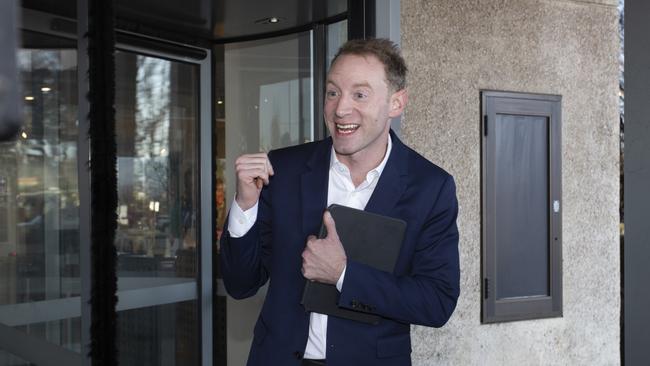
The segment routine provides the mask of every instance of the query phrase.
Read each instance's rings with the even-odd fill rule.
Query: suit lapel
[[[393,209],[401,197],[406,187],[406,181],[408,170],[408,161],[407,150],[391,129],[392,147],[391,153],[384,169],[380,177],[377,185],[369,201],[366,206],[365,211],[376,213],[382,215],[390,216]]]
[[[322,221],[322,216],[327,204],[329,172],[331,153],[331,138],[327,138],[316,148],[306,165],[306,170],[301,176],[300,188],[302,209],[302,227],[305,235],[317,235]],[[391,154],[381,175],[378,183],[365,209],[366,211],[389,216],[405,190],[408,170],[408,158],[407,149],[391,129],[392,147]]]
[[[322,216],[327,205],[328,189],[329,170],[331,150],[331,137],[319,144],[310,158],[307,162],[306,170],[301,176],[300,186],[302,210],[302,228],[305,235],[317,235],[319,231],[322,220]]]

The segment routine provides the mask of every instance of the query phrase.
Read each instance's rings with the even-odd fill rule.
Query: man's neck
[[[336,152],[337,159],[349,169],[352,181],[355,187],[357,187],[366,179],[368,172],[378,167],[385,158],[388,146],[388,140],[391,136],[387,136],[385,144],[381,145],[383,149],[379,152],[363,152],[367,154],[360,155],[356,154],[350,155],[340,155]]]

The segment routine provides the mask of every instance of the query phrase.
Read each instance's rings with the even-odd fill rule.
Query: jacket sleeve
[[[226,226],[221,239],[220,268],[227,293],[234,298],[241,299],[253,296],[267,281],[269,277],[269,260],[271,253],[271,245],[272,241],[270,215],[270,193],[267,185],[262,190],[259,202],[258,216],[255,223],[245,235],[239,238],[231,237]],[[226,218],[225,222],[227,226],[229,220]]]
[[[345,278],[339,300],[339,306],[375,314],[401,322],[436,327],[441,327],[447,322],[455,308],[459,293],[459,280],[460,276],[458,248],[459,235],[456,223],[458,208],[453,179],[448,175],[433,206],[427,216],[418,236],[411,262],[410,272],[404,276],[397,276],[354,261],[348,261]]]

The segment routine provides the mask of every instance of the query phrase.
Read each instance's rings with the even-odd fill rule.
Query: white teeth
[[[337,129],[342,130],[353,130],[359,127],[359,125],[357,124],[336,124]]]

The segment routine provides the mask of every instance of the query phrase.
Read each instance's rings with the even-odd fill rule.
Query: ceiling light
[[[255,23],[258,24],[275,24],[280,22],[284,20],[284,18],[278,17],[272,16],[274,17],[269,17],[256,20]]]
[[[32,96],[26,96],[23,98],[27,101],[33,101],[35,98]]]
[[[42,87],[41,90],[42,92],[46,93],[52,90],[51,89],[50,87]]]
[[[218,100],[217,103],[218,104],[220,105],[224,103],[223,102],[222,100]]]
[[[28,136],[26,132],[23,131],[21,134],[21,136],[23,139],[27,139]]]

